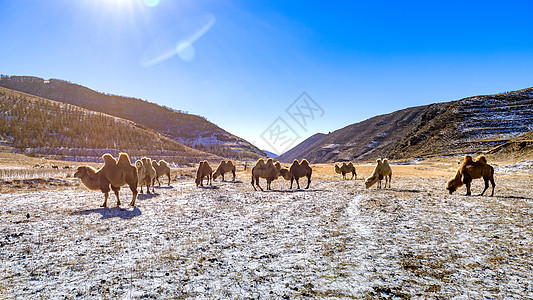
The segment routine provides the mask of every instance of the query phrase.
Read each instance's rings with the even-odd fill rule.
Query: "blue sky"
[[[509,91],[533,86],[533,1],[251,1],[155,0],[0,0],[0,73],[64,79],[103,92],[139,98],[202,116],[230,132],[242,137],[264,149],[279,152],[281,148],[269,149],[264,133],[280,118],[296,132],[299,141],[317,132],[326,133],[377,115],[408,107],[458,99],[469,96]],[[301,127],[285,111],[304,91],[323,111]]]

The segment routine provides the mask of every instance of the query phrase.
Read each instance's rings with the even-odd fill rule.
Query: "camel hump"
[[[120,153],[119,155],[118,164],[123,165],[131,165],[130,159],[128,154],[126,153]]]
[[[388,164],[388,162],[389,164],[388,159],[386,159],[386,158],[382,160],[383,165],[384,164]]]
[[[473,159],[471,155],[465,155],[464,159],[464,163],[472,163],[473,161]]]
[[[159,166],[166,166],[164,167],[168,166],[168,163],[164,160],[160,160],[159,162]]]
[[[477,157],[476,161],[479,162],[484,163],[482,164],[487,164],[487,160],[485,156],[484,155],[480,155],[482,156]]]
[[[375,161],[379,164],[383,163],[381,162],[383,161],[379,158]]]
[[[305,159],[304,159],[300,162],[300,166],[301,165],[309,166],[309,162]]]
[[[102,157],[104,161],[104,165],[106,166],[111,165],[116,165],[117,163],[117,161],[111,154],[107,153],[102,156]]]
[[[350,162],[346,165],[349,167],[353,167],[354,166],[352,162]]]

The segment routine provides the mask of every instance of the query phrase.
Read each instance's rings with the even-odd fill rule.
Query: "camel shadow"
[[[140,200],[144,200],[151,199],[159,195],[158,193],[145,193],[141,194],[138,194],[137,199]]]
[[[203,189],[208,190],[214,190],[219,189],[219,187],[214,185],[210,185],[208,186],[199,186],[197,187]]]
[[[496,197],[505,199],[522,200],[528,200],[532,201],[533,199],[533,198],[528,197],[516,196],[500,196],[499,196],[496,195],[492,197]]]
[[[380,190],[388,190],[396,192],[400,192],[417,193],[421,193],[424,191],[413,189],[405,189],[389,188],[385,188]]]
[[[175,188],[171,185],[169,186],[155,186],[156,189],[170,189]]]
[[[277,189],[266,190],[265,188],[265,192],[269,192],[286,193],[294,193],[313,192],[322,192],[326,190],[320,189],[306,189],[302,188],[298,189],[292,188],[294,189],[281,189],[275,190]]]
[[[221,183],[225,183],[230,184],[243,183],[243,181],[239,180],[231,181],[233,180],[222,180],[218,182]]]
[[[143,213],[138,208],[134,206],[132,210],[127,209],[116,206],[111,208],[103,208],[105,207],[95,209],[83,210],[71,213],[71,215],[88,215],[93,213],[97,213],[101,214],[101,219],[119,218],[124,220],[131,219],[135,217],[139,216]]]

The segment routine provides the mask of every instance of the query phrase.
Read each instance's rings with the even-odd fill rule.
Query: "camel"
[[[308,189],[311,181],[312,170],[307,160],[303,159],[300,163],[295,159],[289,169],[290,174],[291,176],[290,178],[291,182],[290,189],[292,189],[293,181],[296,181],[297,185],[297,188],[300,189],[299,182],[299,178],[303,177],[307,177],[308,181],[307,186],[305,189]],[[285,175],[284,178],[286,178]]]
[[[99,190],[103,192],[105,196],[104,203],[100,206],[107,207],[107,201],[109,196],[109,192],[112,188],[116,196],[117,200],[117,205],[120,205],[119,191],[121,186],[127,184],[130,188],[133,194],[130,206],[135,206],[135,202],[138,194],[137,190],[138,178],[137,170],[135,166],[131,165],[129,157],[126,153],[120,153],[118,161],[109,154],[105,153],[102,157],[104,161],[104,166],[98,170],[95,169],[89,166],[79,166],[73,177],[80,178],[82,183],[90,190],[96,191]]]
[[[381,188],[381,181],[384,177],[385,179],[385,189],[387,186],[387,181],[389,184],[389,189],[391,186],[392,171],[391,169],[387,159],[378,159],[376,160],[377,164],[371,176],[369,177],[365,180],[365,184],[366,188],[369,188],[377,182],[378,182],[378,188]]]
[[[265,178],[267,181],[267,190],[271,190],[271,182],[279,178],[280,170],[281,170],[281,166],[279,162],[274,163],[272,158],[268,158],[266,162],[262,158],[257,161],[256,165],[252,169],[252,178],[251,183],[254,189],[257,190],[255,186],[256,184],[262,192],[263,190],[259,184],[259,178]]]
[[[135,164],[137,168],[138,172],[138,184],[140,188],[140,192],[143,193],[143,185],[147,186],[147,193],[150,193],[150,186],[152,186],[152,193],[155,193],[155,187],[154,187],[156,175],[156,169],[152,166],[152,162],[150,158],[144,157],[139,160],[137,160]]]
[[[208,161],[201,161],[199,164],[197,171],[196,179],[195,180],[196,186],[203,186],[203,180],[205,176],[210,186],[212,183],[212,173],[213,173],[212,169],[209,164]]]
[[[137,160],[135,163],[136,169],[137,167],[138,181],[138,185],[140,188],[140,193],[143,193],[143,190],[142,185],[144,184],[144,180],[146,176],[146,170],[142,161],[143,160]]]
[[[493,196],[495,187],[494,174],[494,169],[492,166],[488,165],[485,156],[481,155],[474,161],[471,155],[466,155],[454,178],[450,179],[446,184],[446,188],[449,192],[451,194],[463,185],[466,185],[467,191],[466,196],[471,195],[471,183],[473,179],[483,178],[485,183],[485,187],[483,191],[480,195],[482,196],[489,187],[489,180],[492,186],[492,191],[491,196]]]
[[[165,174],[168,178],[168,186],[170,186],[171,178],[170,171],[170,167],[169,167],[167,162],[163,160],[161,160],[158,162],[154,160],[153,159],[152,164],[152,165],[156,172],[156,176],[155,178],[157,181],[159,186],[161,186],[161,184],[159,178]]]
[[[215,180],[218,176],[222,176],[222,180],[224,181],[224,174],[228,172],[232,172],[233,176],[233,181],[235,181],[235,174],[236,168],[232,162],[233,161],[226,161],[222,160],[216,170],[213,174],[213,180]]]
[[[349,162],[347,165],[344,161],[341,167],[340,167],[337,165],[333,166],[335,167],[335,172],[339,174],[342,174],[344,180],[345,178],[346,180],[346,174],[351,173],[352,173],[352,175],[351,179],[353,179],[355,177],[356,180],[357,178],[356,170],[352,162]]]

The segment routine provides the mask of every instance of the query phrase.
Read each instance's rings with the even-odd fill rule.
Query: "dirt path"
[[[196,188],[192,181],[175,181],[171,187],[156,188],[156,195],[139,195],[138,207],[100,208],[102,193],[74,190],[45,191],[16,194],[0,194],[0,298],[74,298],[78,296],[109,298],[255,298],[341,297],[360,299],[391,298],[518,298],[533,298],[533,191],[529,176],[507,174],[497,177],[496,197],[469,197],[447,194],[443,187],[446,177],[394,177],[392,190],[364,189],[363,181],[344,181],[334,178],[314,180],[310,190],[253,192],[247,178],[240,182],[216,182],[213,188]],[[288,188],[288,182],[273,182],[273,189]],[[124,203],[129,203],[130,193],[123,188],[122,197]],[[474,182],[474,193],[482,189],[482,182]],[[110,205],[115,205],[115,199],[111,197]]]

